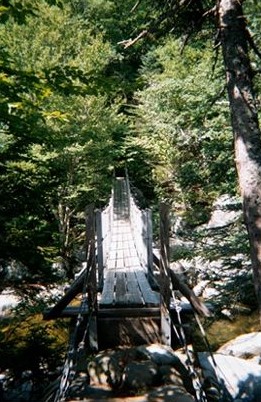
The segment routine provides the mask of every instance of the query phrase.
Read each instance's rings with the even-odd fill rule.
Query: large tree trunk
[[[221,43],[223,51],[224,63],[226,70],[228,93],[230,105],[232,125],[234,135],[235,157],[240,189],[243,201],[243,208],[245,221],[249,235],[254,281],[261,319],[261,138],[254,93],[253,89],[252,74],[248,51],[248,38],[245,20],[243,16],[242,4],[244,0],[218,0],[218,9],[219,23],[221,38]]]

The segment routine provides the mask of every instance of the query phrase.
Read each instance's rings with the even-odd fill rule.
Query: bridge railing
[[[153,266],[153,256],[152,245],[153,241],[152,222],[152,211],[148,208],[142,209],[137,205],[136,201],[131,192],[129,180],[127,173],[126,175],[127,188],[129,211],[129,217],[132,230],[133,237],[136,249],[141,263],[147,270],[149,278],[152,274]]]
[[[153,240],[152,227],[152,214],[150,209],[141,209],[137,204],[135,199],[132,194],[127,173],[126,174],[126,190],[123,202],[127,203],[127,207],[128,213],[123,217],[129,219],[132,231],[132,234],[136,250],[140,261],[145,270],[147,270],[148,278],[151,279],[153,274],[153,259],[152,244]],[[114,216],[114,191],[112,191],[110,201],[106,208],[96,211],[96,239],[97,255],[98,277],[98,284],[99,288],[103,288],[104,269],[106,266],[109,253],[109,249],[111,244],[112,229]],[[126,195],[127,201],[125,198]]]
[[[96,239],[97,255],[98,277],[98,285],[101,289],[103,285],[104,272],[104,268],[106,265],[109,253],[110,244],[111,240],[111,232],[113,216],[113,190],[112,195],[110,199],[109,204],[102,210],[96,210]]]

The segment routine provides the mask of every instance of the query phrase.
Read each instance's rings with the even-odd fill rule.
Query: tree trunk
[[[226,72],[227,84],[231,115],[232,125],[234,136],[235,158],[239,181],[239,185],[243,202],[243,209],[245,221],[249,236],[251,257],[254,280],[254,284],[258,302],[261,322],[261,138],[252,79],[252,73],[248,50],[248,36],[246,28],[246,23],[243,15],[242,4],[244,0],[219,0],[218,5],[218,11],[219,23],[224,62]]]

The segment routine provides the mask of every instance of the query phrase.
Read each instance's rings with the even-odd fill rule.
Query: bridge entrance
[[[67,354],[60,381],[60,385],[55,398],[55,402],[63,401],[79,366],[79,359],[83,352],[84,365],[88,351],[96,351],[119,346],[133,346],[158,342],[172,347],[172,337],[178,340],[179,345],[183,347],[187,355],[189,369],[193,374],[193,384],[197,401],[206,402],[198,376],[194,370],[181,317],[181,312],[194,311],[207,317],[210,313],[208,309],[184,283],[180,281],[173,271],[169,268],[169,249],[168,245],[169,227],[166,217],[169,213],[165,205],[160,208],[160,257],[156,258],[152,251],[152,224],[150,209],[143,210],[138,207],[131,193],[127,177],[116,177],[110,201],[107,207],[94,213],[93,208],[89,207],[86,212],[86,261],[82,271],[59,302],[46,312],[44,318],[70,317],[72,325]],[[182,306],[175,296],[175,288],[179,290],[190,302]],[[72,300],[81,294],[79,305],[71,304]],[[157,280],[155,280],[155,266],[157,266]],[[198,324],[204,336],[200,322],[197,317]]]
[[[147,209],[139,209],[131,192],[127,177],[116,177],[110,201],[106,208],[93,214],[91,208],[87,212],[87,252],[86,265],[82,272],[59,302],[45,314],[45,319],[51,319],[59,317],[71,317],[75,319],[80,314],[89,322],[88,341],[91,348],[99,350],[120,345],[136,345],[157,342],[170,344],[170,326],[167,311],[162,316],[162,306],[159,288],[155,289],[155,284],[152,245],[152,226],[151,211]],[[87,297],[79,307],[69,304],[80,292]]]

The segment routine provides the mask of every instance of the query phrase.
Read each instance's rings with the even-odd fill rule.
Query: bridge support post
[[[96,226],[97,246],[97,254],[98,274],[98,286],[101,290],[103,286],[104,266],[103,244],[102,221],[102,212],[98,209],[95,214],[96,222]]]
[[[155,288],[155,281],[153,271],[153,252],[152,248],[153,238],[152,219],[152,212],[150,208],[146,209],[146,222],[147,234],[146,238],[147,242],[147,255],[148,275],[148,279],[150,284],[152,288]]]
[[[86,209],[86,252],[87,268],[89,269],[87,275],[87,283],[83,284],[86,288],[88,296],[89,323],[88,336],[89,346],[91,350],[98,350],[97,329],[97,322],[96,318],[97,308],[97,286],[96,267],[95,244],[95,220],[94,209],[93,205],[88,206]]]
[[[169,206],[162,203],[160,206],[160,291],[162,300],[161,301],[161,326],[162,342],[167,345],[171,346],[171,320],[169,310],[170,304],[171,288],[170,279],[168,275],[169,265]]]

